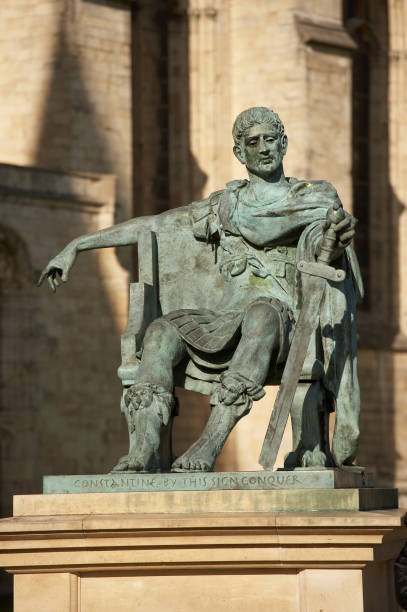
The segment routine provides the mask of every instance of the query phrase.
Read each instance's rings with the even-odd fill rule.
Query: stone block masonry
[[[40,271],[52,254],[56,253],[73,237],[111,225],[114,221],[115,180],[111,175],[72,174],[0,164],[1,224],[1,242],[0,291],[2,307],[0,316],[1,334],[1,409],[0,414],[2,477],[0,504],[3,515],[10,514],[12,493],[40,490],[42,474],[51,471],[56,473],[87,464],[90,472],[100,470],[100,464],[110,469],[121,452],[126,435],[122,427],[119,409],[121,386],[115,374],[120,361],[119,335],[126,323],[128,296],[128,275],[118,262],[112,249],[80,254],[68,285],[52,295],[48,287],[36,288],[36,282]]]

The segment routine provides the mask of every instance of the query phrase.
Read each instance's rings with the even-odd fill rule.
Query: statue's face
[[[284,134],[281,138],[273,124],[264,123],[254,125],[248,130],[243,138],[240,146],[236,146],[234,150],[236,155],[241,162],[246,165],[247,169],[253,173],[266,179],[273,174],[281,164],[287,147],[287,139]]]

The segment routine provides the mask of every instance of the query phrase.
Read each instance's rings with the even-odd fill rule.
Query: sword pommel
[[[336,224],[342,221],[345,217],[345,213],[341,203],[337,201],[328,209],[327,216],[327,221],[331,224]]]

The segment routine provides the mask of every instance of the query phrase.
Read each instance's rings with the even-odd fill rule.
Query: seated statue
[[[356,219],[346,212],[339,222],[332,213],[341,206],[335,188],[329,182],[299,180],[284,176],[283,159],[287,149],[287,138],[280,117],[268,108],[254,107],[239,113],[233,126],[234,154],[246,167],[249,179],[232,181],[222,190],[212,193],[208,198],[158,215],[136,218],[112,227],[74,239],[43,270],[38,284],[47,278],[52,290],[68,280],[68,275],[79,251],[136,244],[142,232],[151,231],[173,233],[176,246],[178,231],[190,231],[196,240],[210,243],[216,252],[216,259],[223,286],[223,294],[213,308],[175,310],[155,319],[145,333],[136,382],[128,388],[124,399],[130,438],[129,453],[119,460],[114,471],[154,472],[159,469],[160,431],[168,422],[174,409],[174,368],[188,357],[202,368],[217,369],[219,375],[213,384],[210,399],[211,413],[203,432],[196,442],[172,464],[173,471],[211,471],[228,436],[237,422],[250,411],[253,402],[264,395],[263,386],[286,362],[301,305],[307,298],[306,284],[297,265],[300,260],[316,262],[327,230],[334,236],[328,258],[332,268],[345,271],[344,280],[336,285],[327,281],[316,323],[314,342],[318,348],[322,385],[336,414],[336,421],[331,454],[325,449],[298,450],[287,459],[286,466],[350,466],[356,456],[360,399],[356,367],[356,334],[355,311],[363,291],[357,260],[350,244],[354,236]]]

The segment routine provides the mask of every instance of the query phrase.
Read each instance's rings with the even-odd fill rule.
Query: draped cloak
[[[197,239],[212,243],[217,251],[219,268],[223,279],[224,292],[220,303],[211,310],[179,310],[165,316],[177,329],[186,342],[191,359],[205,368],[221,369],[227,367],[239,339],[242,320],[250,305],[258,301],[269,301],[280,313],[280,351],[276,362],[285,362],[290,341],[302,302],[306,299],[309,276],[298,271],[295,264],[300,260],[315,261],[317,249],[322,237],[327,210],[339,199],[334,187],[325,181],[299,181],[289,178],[290,188],[282,199],[273,203],[248,202],[240,196],[248,181],[234,181],[228,184],[226,189],[213,194],[206,200],[192,203],[189,208],[194,235]],[[303,369],[303,379],[319,365],[322,370],[322,382],[335,398],[336,418],[332,449],[337,466],[352,463],[357,449],[360,402],[357,372],[356,335],[356,306],[364,292],[358,264],[353,249],[349,246],[331,265],[346,270],[345,280],[337,285],[327,281],[319,313],[315,315],[315,330]]]

